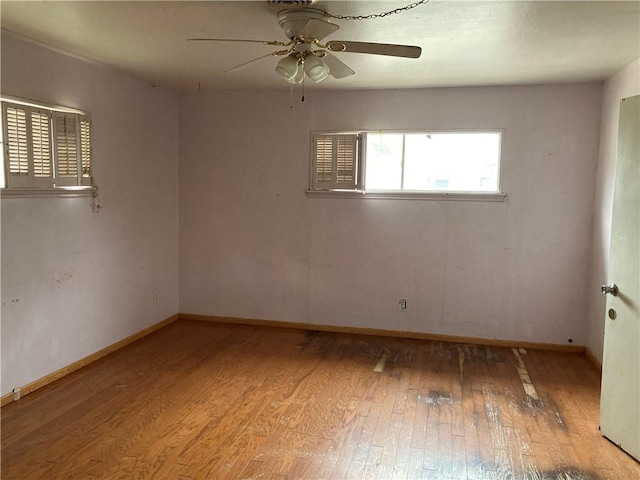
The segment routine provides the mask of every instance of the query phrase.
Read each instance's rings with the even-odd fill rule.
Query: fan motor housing
[[[288,38],[292,38],[298,35],[309,19],[315,19],[324,21],[330,23],[326,18],[325,13],[321,10],[310,8],[302,8],[300,9],[290,9],[282,10],[278,15],[278,22],[280,26],[284,31]]]

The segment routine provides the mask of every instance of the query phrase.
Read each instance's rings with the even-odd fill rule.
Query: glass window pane
[[[443,190],[454,191],[498,191],[498,172],[500,149],[500,134],[496,132],[488,133],[470,133],[438,133],[427,135],[430,137],[428,150],[429,154],[430,174],[429,180],[423,188],[421,184],[415,185],[415,189]],[[417,183],[406,178],[406,185]],[[405,169],[408,175],[409,169]]]
[[[403,134],[374,134],[367,134],[366,159],[366,174],[365,185],[368,190],[399,190],[401,187],[402,165],[403,139]]]
[[[404,190],[436,190],[437,179],[441,177],[438,175],[439,168],[436,157],[434,154],[434,143],[430,134],[406,134],[405,153]]]
[[[447,132],[443,133],[412,133],[404,134],[404,150],[402,134],[368,134],[366,158],[366,188],[378,190],[441,191],[476,192],[497,192],[499,186],[500,132]],[[404,167],[401,161],[404,153]]]

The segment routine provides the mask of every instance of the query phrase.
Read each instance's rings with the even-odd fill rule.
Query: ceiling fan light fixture
[[[268,57],[280,57],[275,69],[277,74],[290,83],[303,83],[305,76],[317,83],[323,81],[330,75],[334,78],[340,79],[353,75],[354,71],[333,54],[344,52],[380,55],[405,58],[420,58],[422,48],[418,46],[352,41],[331,40],[323,44],[319,42],[340,28],[338,24],[331,23],[328,19],[366,20],[403,12],[428,2],[430,0],[418,0],[408,6],[377,14],[352,16],[346,15],[333,15],[323,10],[305,7],[315,0],[267,0],[272,6],[283,5],[302,7],[281,10],[278,14],[278,22],[290,41],[217,38],[191,38],[186,40],[197,41],[234,42],[249,42],[284,48],[280,50],[271,52],[227,70],[225,72],[237,71],[258,60]]]
[[[303,66],[305,72],[314,82],[318,82],[322,81],[327,78],[330,72],[329,66],[320,58],[314,54],[311,54],[306,56]]]
[[[276,67],[276,72],[284,79],[288,81],[293,81],[296,76],[303,71],[299,66],[298,59],[293,55],[289,55],[279,61]]]

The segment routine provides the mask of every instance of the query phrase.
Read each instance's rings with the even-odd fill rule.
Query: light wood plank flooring
[[[581,354],[517,350],[469,345],[187,321],[179,321],[2,409],[2,479],[339,479],[640,479],[640,465],[598,434],[599,374],[589,361]]]

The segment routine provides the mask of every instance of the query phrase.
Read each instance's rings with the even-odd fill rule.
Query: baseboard
[[[584,351],[585,355],[593,364],[598,370],[601,374],[602,370],[602,364],[601,362],[589,348],[590,347],[585,347]]]
[[[104,357],[165,326],[179,319],[179,314],[175,314],[167,318],[130,336],[60,369],[28,384],[19,388],[21,398],[67,375]],[[14,393],[10,393],[0,397],[0,406],[4,406],[14,401]]]
[[[207,321],[221,323],[274,327],[304,330],[324,331],[338,333],[393,337],[467,344],[513,348],[525,348],[535,350],[563,351],[581,353],[585,352],[585,347],[580,345],[572,345],[541,343],[521,341],[445,335],[417,332],[355,327],[324,325],[268,320],[212,316],[195,314],[179,313],[180,320],[190,320]]]

